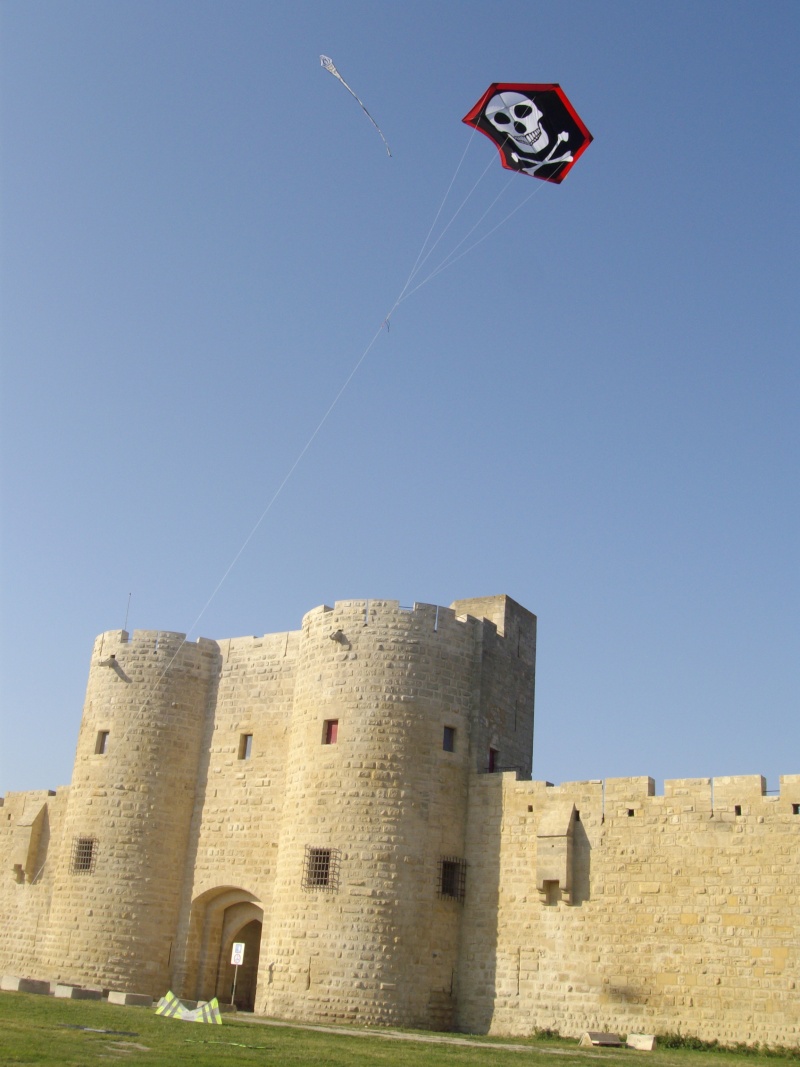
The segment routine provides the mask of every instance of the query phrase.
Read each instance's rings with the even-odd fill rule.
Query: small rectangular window
[[[100,730],[97,735],[95,750],[95,754],[106,754],[107,750],[109,734],[109,730]]]
[[[800,803],[796,803],[792,804],[792,814],[796,815],[800,815]]]
[[[491,748],[489,749],[488,764],[488,772],[493,773],[497,769],[498,763],[497,764],[498,756],[498,750]]]
[[[327,745],[336,744],[338,737],[338,720],[325,720],[323,735],[323,743]]]
[[[444,726],[443,731],[443,742],[442,746],[444,751],[449,752],[455,752],[455,736],[456,732],[455,728],[448,726]]]
[[[252,753],[252,745],[253,735],[249,733],[240,735],[238,755],[238,760],[250,760]]]
[[[741,816],[742,814],[742,809],[741,805],[735,805],[734,808],[734,812],[735,816]]]
[[[339,880],[340,850],[336,849],[306,846],[304,864],[302,887],[307,890],[323,889],[329,891],[338,890]]]
[[[92,873],[95,867],[97,850],[97,842],[95,838],[79,836],[73,839],[71,859],[71,873]]]
[[[440,862],[439,875],[438,895],[456,900],[460,902],[464,902],[466,879],[466,861],[456,858],[442,858]]]
[[[558,880],[545,880],[543,883],[544,905],[550,907],[556,906],[561,897],[560,885]]]

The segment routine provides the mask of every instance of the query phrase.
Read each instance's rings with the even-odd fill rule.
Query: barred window
[[[73,839],[71,855],[71,873],[92,873],[95,868],[97,853],[97,838],[78,836]]]
[[[466,861],[456,858],[442,858],[440,862],[438,892],[440,897],[453,899],[463,903],[465,897],[466,877]]]
[[[306,846],[304,864],[302,887],[307,890],[324,890],[333,892],[337,890],[339,885],[340,850],[331,848],[322,848]]]

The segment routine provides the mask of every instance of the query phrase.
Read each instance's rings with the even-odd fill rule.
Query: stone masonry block
[[[51,987],[49,982],[45,981],[27,978],[21,978],[9,975],[3,975],[0,981],[0,988],[4,991],[16,991],[37,994],[49,995]]]
[[[83,1000],[102,1000],[102,991],[95,989],[89,989],[76,986],[57,984],[55,990],[54,994],[56,998]]]
[[[116,991],[110,991],[107,998],[109,1003],[113,1004],[131,1006],[151,1007],[153,1003],[153,998],[149,995]]]

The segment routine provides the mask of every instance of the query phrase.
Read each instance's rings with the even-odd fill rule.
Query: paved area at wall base
[[[236,1021],[245,1021],[258,1025],[348,1036],[379,1038],[387,1040],[417,1042],[428,1044],[440,1044],[481,1048],[489,1050],[500,1049],[505,1051],[528,1052],[534,1051],[541,1055],[570,1056],[580,1055],[588,1058],[602,1058],[602,1054],[589,1051],[578,1046],[571,1048],[557,1048],[528,1044],[513,1044],[444,1034],[391,1030],[337,1026],[326,1026],[288,1022],[242,1013],[236,1013]]]

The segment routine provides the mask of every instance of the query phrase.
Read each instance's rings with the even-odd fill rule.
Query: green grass
[[[567,1067],[596,1067],[600,1058],[611,1067],[646,1062],[646,1067],[749,1067],[768,1062],[765,1055],[747,1051],[678,1047],[643,1054],[624,1049],[578,1049],[577,1043],[552,1036],[523,1040],[475,1038],[478,1047],[421,1039],[428,1035],[408,1034],[413,1040],[391,1040],[373,1033],[363,1037],[346,1032],[324,1033],[298,1027],[264,1025],[225,1015],[222,1026],[209,1026],[156,1016],[153,1010],[5,992],[0,996],[0,1066],[5,1067],[32,1064],[56,1067],[87,1067],[120,1063],[153,1067],[222,1067],[229,1065],[352,1067],[421,1067]],[[800,1058],[800,1052],[783,1051],[789,1063]],[[118,1031],[122,1033],[98,1033],[76,1027]],[[774,1052],[769,1058],[770,1067],[777,1067]],[[520,1051],[497,1046],[514,1044]],[[437,1035],[441,1038],[457,1038],[464,1035]]]

